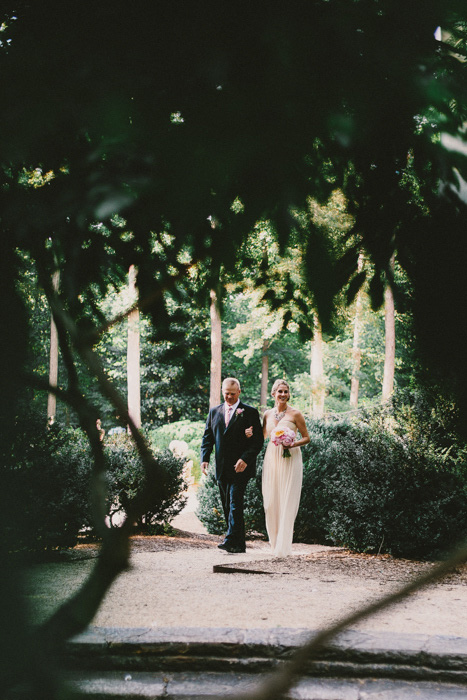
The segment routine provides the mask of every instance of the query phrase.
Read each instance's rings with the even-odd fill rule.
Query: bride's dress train
[[[303,471],[302,456],[300,447],[290,448],[290,457],[283,457],[283,447],[274,445],[270,439],[264,458],[262,478],[262,491],[268,536],[274,555],[280,557],[287,556],[292,553],[292,546],[294,523],[298,510],[301,494]],[[284,419],[279,422],[277,426],[272,415],[267,420],[266,428],[268,438],[275,427],[287,427],[297,432],[297,427],[294,422]]]

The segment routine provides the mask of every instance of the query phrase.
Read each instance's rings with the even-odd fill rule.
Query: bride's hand
[[[253,435],[253,428],[251,425],[250,427],[245,429],[245,435],[247,438],[251,438]]]

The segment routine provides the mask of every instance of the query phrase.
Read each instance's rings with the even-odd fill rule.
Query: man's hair
[[[239,391],[241,391],[241,388],[239,380],[235,378],[231,377],[228,377],[223,380],[222,385],[222,390],[224,390],[224,389],[227,384],[233,384],[237,385]]]

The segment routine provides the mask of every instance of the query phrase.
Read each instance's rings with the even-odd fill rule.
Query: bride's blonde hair
[[[274,383],[271,390],[271,395],[274,396],[277,390],[280,385],[285,385],[288,389],[290,395],[290,387],[287,381],[282,379],[277,379]]]

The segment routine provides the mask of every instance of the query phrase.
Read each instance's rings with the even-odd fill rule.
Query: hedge
[[[3,459],[9,511],[7,520],[10,524],[5,534],[10,551],[41,551],[75,546],[82,531],[94,535],[89,505],[90,497],[89,486],[92,467],[92,457],[87,437],[81,430],[68,428],[55,424],[47,428],[42,415],[33,412],[17,418],[13,445],[8,454],[4,454]],[[108,516],[118,508],[122,513],[147,486],[145,474],[137,451],[129,437],[124,434],[106,438],[104,447],[108,491],[107,508]],[[175,458],[169,450],[154,453],[165,475],[162,483],[152,484],[147,491],[144,512],[138,523],[139,528],[155,531],[171,520],[184,506],[187,485],[183,478],[183,460]]]

